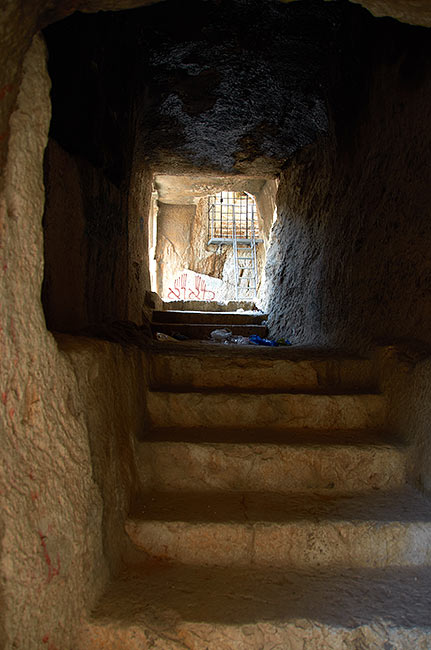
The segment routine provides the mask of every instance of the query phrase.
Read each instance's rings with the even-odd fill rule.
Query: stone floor
[[[352,650],[429,650],[431,635],[431,568],[392,567],[381,569],[339,567],[334,570],[292,571],[285,568],[263,569],[187,566],[153,563],[128,572],[113,582],[82,633],[81,648],[113,650],[173,649],[210,650]]]

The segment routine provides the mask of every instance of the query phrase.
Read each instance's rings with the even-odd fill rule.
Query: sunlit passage
[[[234,301],[253,304],[265,293],[265,278],[264,269],[274,215],[277,184],[275,180],[262,178],[205,177],[156,175],[154,183],[155,192],[150,219],[149,249],[152,289],[165,301],[192,301],[213,302],[219,304]]]

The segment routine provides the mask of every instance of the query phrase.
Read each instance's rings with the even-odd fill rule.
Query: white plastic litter
[[[229,339],[228,343],[232,344],[241,345],[248,345],[250,344],[249,337],[246,337],[238,335],[239,336],[233,336]]]
[[[219,342],[224,342],[229,341],[232,336],[232,332],[226,329],[216,329],[211,332],[210,336],[212,340]]]

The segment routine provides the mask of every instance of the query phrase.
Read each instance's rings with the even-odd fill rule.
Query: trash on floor
[[[226,329],[216,329],[211,332],[210,337],[213,341],[220,342],[224,343],[230,340],[232,336],[232,332]]]
[[[249,338],[250,343],[254,345],[277,347],[279,345],[277,341],[265,338],[263,338],[258,335],[251,335]]]
[[[242,335],[238,335],[236,336],[232,336],[229,340],[225,341],[225,343],[239,345],[249,345],[250,343],[249,337],[241,336]]]

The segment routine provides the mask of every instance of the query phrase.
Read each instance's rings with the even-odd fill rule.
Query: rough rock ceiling
[[[246,191],[256,196],[262,189],[267,179],[252,177],[209,176],[197,175],[189,176],[157,175],[155,178],[155,187],[158,192],[159,202],[170,204],[196,204],[201,197],[214,193],[222,191],[232,191],[241,192]]]
[[[349,0],[363,6],[376,16],[391,16],[403,22],[431,27],[431,5],[430,0]],[[154,4],[164,0],[77,0],[70,2],[70,0],[54,3],[48,1],[45,5],[45,12],[50,14],[51,19],[56,19],[70,14],[77,10],[89,12],[121,10]],[[285,3],[293,0],[280,0]],[[177,2],[184,2],[184,0],[177,0]]]
[[[431,5],[430,0],[349,0],[352,2],[356,2],[363,5],[366,8],[375,16],[391,16],[403,22],[431,27]]]
[[[206,0],[189,0],[187,12],[174,0],[147,8],[95,15],[76,14],[47,28],[45,33],[49,54],[53,112],[51,135],[66,151],[84,157],[98,167],[103,167],[117,185],[126,173],[124,145],[132,130],[129,112],[133,111],[134,149],[136,160],[160,174],[181,174],[240,175],[271,178],[278,173],[288,158],[326,133],[328,128],[328,96],[335,63],[345,42],[344,26],[350,24],[351,14],[362,14],[368,23],[374,22],[367,13],[350,5],[313,0],[285,5],[275,0]]]

